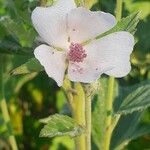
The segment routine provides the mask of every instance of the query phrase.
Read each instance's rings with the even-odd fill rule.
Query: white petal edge
[[[54,79],[57,82],[58,86],[62,86],[63,84],[64,75],[65,71],[65,54],[62,52],[54,50],[53,48],[43,44],[44,45],[41,45],[34,50],[34,54],[37,59],[38,59],[42,66],[44,66],[44,68],[49,77]]]
[[[94,53],[98,55],[94,57],[93,61],[97,61],[98,63],[98,68],[104,73],[111,76],[118,77],[118,78],[126,76],[130,71],[131,69],[130,58],[130,54],[132,53],[134,45],[134,37],[130,33],[123,31],[121,32],[119,32],[113,33],[102,38],[94,41],[90,43],[91,44],[85,46],[85,48],[87,51],[88,55],[91,55],[91,53]]]
[[[68,26],[70,38],[71,42],[79,42],[79,43],[95,37],[107,31],[116,25],[116,20],[114,16],[109,13],[105,13],[100,11],[96,11],[94,12],[86,9],[82,7],[80,7],[75,9],[74,9],[69,12],[68,17]]]
[[[68,39],[67,30],[67,13],[72,9],[76,8],[76,6],[74,0],[58,0],[53,6],[49,7],[36,7],[32,13],[31,19],[35,28],[44,41],[50,45],[56,46],[57,47],[66,48],[67,44],[66,44]]]

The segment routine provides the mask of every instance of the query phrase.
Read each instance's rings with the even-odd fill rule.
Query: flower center
[[[70,48],[69,46],[68,60],[74,62],[79,62],[77,63],[82,62],[83,62],[84,58],[88,57],[86,56],[88,55],[84,52],[86,51],[84,50],[82,45],[77,43],[71,43]]]

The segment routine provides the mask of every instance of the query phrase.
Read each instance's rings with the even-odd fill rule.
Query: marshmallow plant
[[[121,19],[122,5],[122,0],[116,0],[116,17],[108,13],[100,11],[90,11],[89,9],[95,0],[40,0],[40,5],[33,10],[31,14],[32,25],[37,31],[37,38],[34,37],[36,34],[28,28],[30,26],[28,20],[19,16],[26,16],[28,11],[25,11],[20,15],[20,8],[16,2],[17,7],[14,8],[16,17],[3,16],[0,20],[0,26],[6,30],[6,36],[2,35],[1,43],[1,52],[23,54],[29,55],[29,59],[26,63],[11,71],[11,75],[32,73],[19,80],[19,81],[12,90],[14,94],[10,96],[10,90],[5,90],[17,82],[13,80],[9,80],[8,71],[17,62],[19,55],[15,60],[14,56],[11,60],[16,61],[9,63],[9,56],[0,55],[0,106],[7,130],[6,133],[12,149],[17,150],[17,143],[13,134],[9,115],[5,95],[11,98],[18,95],[19,90],[23,84],[37,75],[37,72],[44,71],[47,73],[48,77],[54,79],[56,84],[60,87],[57,97],[57,102],[62,105],[65,98],[69,104],[62,108],[61,114],[55,114],[40,120],[44,125],[40,133],[40,137],[70,136],[67,141],[65,137],[61,142],[65,142],[65,146],[70,150],[92,150],[96,149],[105,150],[120,150],[132,140],[143,135],[150,133],[150,127],[145,123],[140,124],[140,119],[145,109],[150,106],[150,81],[146,81],[132,87],[127,87],[122,84],[132,80],[128,77],[117,82],[119,78],[126,76],[131,70],[130,56],[133,50],[134,44],[134,35],[138,21],[138,13],[134,13],[126,17]],[[148,79],[148,72],[145,72],[149,68],[144,65],[144,75],[134,79]],[[140,71],[141,75],[143,71],[143,63],[136,64],[133,56],[132,61]],[[60,140],[57,137],[51,142],[53,146],[49,145],[49,149],[53,149]],[[27,52],[33,43],[33,38],[35,41],[33,51]],[[134,71],[132,71],[129,77],[134,77]],[[147,66],[149,57],[147,57],[145,62]],[[59,96],[60,92],[64,95]],[[19,20],[20,24],[17,24]],[[11,10],[8,14],[12,12]]]
[[[53,115],[40,121],[45,124],[44,128],[40,132],[40,137],[49,137],[69,135],[70,137],[74,137],[75,145],[75,150],[91,150],[91,128],[92,130],[93,140],[99,149],[104,150],[114,149],[120,147],[130,141],[123,137],[117,140],[118,136],[117,135],[114,141],[114,138],[119,132],[114,130],[121,123],[119,121],[122,114],[129,113],[136,111],[140,108],[145,108],[150,104],[146,102],[140,103],[141,101],[137,104],[133,98],[138,92],[136,91],[123,102],[123,100],[118,101],[114,100],[118,85],[114,78],[120,78],[126,76],[131,70],[130,56],[133,50],[134,44],[134,39],[133,35],[138,21],[138,14],[134,13],[125,18],[121,19],[122,5],[122,0],[117,0],[116,19],[112,14],[99,11],[90,11],[87,6],[87,4],[92,4],[87,0],[83,1],[65,0],[57,0],[51,5],[47,5],[46,1],[42,1],[42,5],[35,8],[32,13],[31,17],[33,25],[38,33],[43,44],[37,46],[34,51],[35,58],[33,58],[28,62],[21,66],[13,70],[12,74],[18,74],[34,72],[38,72],[44,70],[50,78],[54,79],[59,87],[61,87],[65,93],[70,107],[69,112],[71,117],[66,115],[58,114]],[[147,92],[148,86],[140,87],[140,91]],[[101,101],[95,101],[94,95],[97,94],[100,100]],[[106,82],[103,82],[102,78],[103,74],[108,75],[105,78]],[[91,106],[93,101],[93,111]],[[127,137],[132,137],[132,135],[128,135]],[[143,96],[139,99],[142,100]],[[123,133],[119,131],[120,134]]]
[[[126,31],[121,31],[113,32],[103,37],[99,38],[100,35],[112,29],[117,23],[116,19],[112,14],[99,11],[91,11],[84,7],[84,2],[83,5],[78,7],[77,6],[74,0],[57,0],[52,6],[46,7],[37,7],[33,10],[31,18],[34,26],[40,37],[44,43],[36,48],[34,51],[35,56],[43,67],[49,77],[54,79],[59,87],[63,86],[66,91],[67,95],[71,94],[73,98],[70,101],[75,124],[79,124],[77,130],[79,134],[75,139],[76,147],[77,150],[91,150],[91,99],[94,92],[93,87],[94,83],[99,79],[102,74],[104,74],[118,78],[126,76],[131,71],[130,55],[133,50],[134,44],[134,38],[132,34]],[[106,130],[105,142],[102,150],[108,150],[109,148],[111,133],[110,129]],[[106,118],[104,126],[109,127],[111,120],[111,114]],[[50,136],[46,126],[41,132],[41,136]],[[107,111],[112,111],[112,100],[108,98],[108,102]],[[54,120],[58,120],[60,116],[56,116],[48,119],[49,121]],[[73,86],[69,83],[69,89],[66,88],[66,82],[72,81]],[[112,77],[110,81],[112,85],[114,81]],[[72,135],[76,130],[74,129],[71,133]],[[58,123],[63,124],[63,120]],[[83,99],[78,96],[82,95]],[[80,89],[81,92],[77,91]],[[70,100],[71,96],[68,97]],[[68,126],[69,123],[65,125]],[[111,94],[111,90],[109,94]]]

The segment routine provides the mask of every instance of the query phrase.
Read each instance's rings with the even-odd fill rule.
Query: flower
[[[93,12],[82,7],[77,8],[73,0],[59,0],[53,6],[49,7],[36,7],[32,14],[32,21],[35,28],[41,37],[48,45],[44,44],[41,45],[34,50],[34,55],[44,67],[47,74],[57,82],[58,86],[62,86],[64,77],[66,70],[67,70],[68,77],[71,81],[87,83],[90,83],[99,78],[102,73],[116,77],[122,77],[128,74],[131,69],[130,60],[130,55],[133,49],[134,43],[134,37],[130,33],[123,31],[110,34],[99,39],[95,39],[96,36],[107,31],[116,25],[116,20],[114,16],[110,14],[99,11]],[[83,44],[87,40],[92,39],[90,43]]]

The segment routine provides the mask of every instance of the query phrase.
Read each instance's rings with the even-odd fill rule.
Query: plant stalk
[[[9,132],[9,137],[8,137],[10,145],[11,145],[12,150],[18,150],[17,143],[14,135],[13,134],[12,127],[10,122],[10,118],[7,105],[6,102],[5,98],[4,100],[3,98],[0,103],[2,114],[5,122],[7,126],[8,134]]]
[[[77,92],[78,93],[74,94],[73,99],[73,116],[77,123],[83,127],[87,126],[86,125],[85,118],[85,95],[82,85],[79,83],[75,83],[75,86],[74,87]],[[75,142],[76,150],[87,150],[86,147],[86,137],[85,133],[81,134],[80,136],[76,137]]]
[[[122,3],[123,5],[123,0],[117,0],[116,11],[116,17],[117,21],[120,21],[122,16],[122,5],[123,7]],[[113,129],[114,129],[118,122],[120,118],[120,117],[119,113],[114,119],[112,123],[113,125]]]
[[[2,115],[4,119],[5,123],[7,127],[7,130],[9,135],[8,137],[12,150],[18,150],[17,143],[14,135],[13,134],[12,128],[10,120],[10,118],[7,105],[4,94],[4,88],[3,73],[4,65],[3,56],[1,56],[0,59],[1,59],[0,64],[1,64],[0,73],[0,105],[2,113]]]
[[[122,16],[122,8],[123,0],[117,0],[116,11],[116,17],[117,21],[120,21]],[[114,129],[118,122],[120,118],[120,116],[118,113],[117,117],[116,115],[112,123],[113,125],[113,129]]]
[[[116,9],[116,17],[117,21],[121,20],[122,14],[122,6],[123,0],[117,0]]]
[[[108,85],[108,89],[106,103],[107,116],[105,122],[106,130],[104,138],[104,141],[103,150],[109,150],[110,148],[110,144],[113,128],[114,130],[114,125],[115,127],[117,123],[120,117],[121,116],[117,116],[117,117],[114,121],[112,117],[113,107],[113,96],[115,79],[114,77],[109,77]],[[121,20],[122,14],[122,5],[123,1],[121,0],[117,0],[116,9],[116,17],[117,21]]]
[[[112,131],[112,119],[113,103],[113,99],[114,85],[114,81],[115,81],[114,77],[110,77],[108,83],[107,99],[106,100],[106,109],[107,113],[106,111],[107,115],[105,121],[105,125],[106,129],[105,133],[104,138],[103,150],[109,150],[110,147],[110,143]]]
[[[91,96],[86,96],[85,103],[85,113],[86,127],[86,150],[91,150],[91,122],[92,124],[91,119]]]

